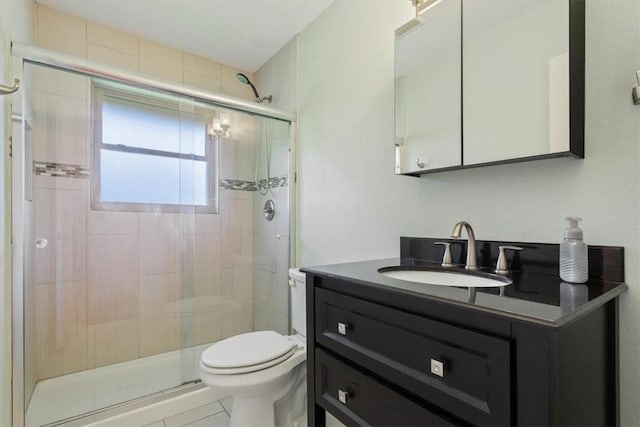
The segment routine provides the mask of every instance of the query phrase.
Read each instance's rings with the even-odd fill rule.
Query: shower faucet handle
[[[451,242],[436,242],[433,244],[437,245],[441,245],[445,246],[445,250],[443,256],[441,266],[444,267],[453,267],[454,265],[450,248],[451,246]]]

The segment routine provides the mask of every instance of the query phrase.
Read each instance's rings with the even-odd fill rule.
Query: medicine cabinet
[[[396,31],[395,54],[395,174],[418,175],[430,172],[563,156],[584,158],[584,0],[441,0]]]

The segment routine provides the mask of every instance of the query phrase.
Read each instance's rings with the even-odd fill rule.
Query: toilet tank
[[[306,274],[295,268],[293,268],[289,270],[289,280],[291,300],[291,310],[292,328],[298,333],[306,337]]]

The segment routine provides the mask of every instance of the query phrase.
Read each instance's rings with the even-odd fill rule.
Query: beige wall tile
[[[50,283],[35,286],[36,347],[38,380],[87,369],[87,360],[86,291],[86,282],[72,282]]]
[[[109,211],[89,210],[87,216],[88,235],[120,234],[138,234],[138,212],[123,212]]]
[[[182,222],[179,214],[167,213],[140,213],[140,274],[144,275],[177,272],[182,271]]]
[[[51,283],[57,280],[68,282],[85,280],[86,276],[86,192],[82,191],[39,189],[35,189],[33,194],[35,239],[45,239],[49,242],[46,247],[34,249],[34,257],[35,283]]]
[[[35,6],[35,41],[36,45],[49,49],[70,54],[84,58],[86,45],[86,20],[59,12],[44,6],[37,4]]]
[[[184,52],[184,68],[183,83],[209,91],[222,93],[222,65],[218,63],[190,54]]]
[[[138,65],[139,59],[137,54],[129,54],[107,47],[90,43],[87,46],[87,59],[111,66],[138,72]]]
[[[223,179],[232,179],[249,181],[253,182],[255,178],[256,152],[256,137],[252,131],[248,131],[246,126],[253,127],[254,125],[251,120],[247,120],[236,115],[231,117],[231,138],[222,138],[220,145],[220,156],[221,160],[220,169],[220,177]],[[260,176],[264,176],[264,153],[261,158],[261,163]]]
[[[194,313],[192,325],[193,329],[193,345],[196,345],[215,342],[223,338],[222,331],[223,320],[225,315],[224,308],[222,304],[223,300],[219,297],[204,296],[198,298],[198,310]]]
[[[88,20],[87,25],[87,58],[91,60],[117,67],[131,70],[138,71],[138,61],[139,39],[135,36]]]
[[[33,150],[33,160],[40,161],[86,166],[88,165],[88,142],[87,138],[89,122],[86,100],[42,92],[38,92],[35,101],[35,109],[34,128],[32,132]]]
[[[227,95],[254,101],[255,97],[251,88],[248,84],[241,83],[235,75],[240,72],[244,73],[253,83],[254,81],[254,74],[246,72],[224,65],[222,66],[222,92]]]
[[[87,191],[88,187],[88,179],[78,178],[71,178],[57,177],[38,175],[33,175],[33,188],[50,189],[81,190]]]
[[[134,235],[89,235],[88,240],[88,323],[90,324],[137,317],[139,304],[138,289],[138,237]]]
[[[134,318],[94,324],[88,326],[88,360],[89,368],[104,366],[137,358],[138,356],[138,319]]]
[[[277,326],[276,322],[278,314],[277,307],[277,274],[260,268],[254,268],[254,292],[253,296],[254,300],[253,310],[254,318],[254,327],[258,330],[263,330],[268,329],[275,330]]]
[[[248,268],[227,268],[222,270],[222,295],[225,300],[234,300],[249,304],[253,304],[253,287],[254,281],[253,268]]]
[[[253,200],[254,192],[252,191],[236,190],[220,189],[220,196],[221,200],[232,199],[238,199]]]
[[[181,275],[177,273],[171,274],[140,276],[140,304],[139,308],[140,316],[139,329],[140,357],[174,350],[180,348],[181,340]]]
[[[37,98],[39,92],[44,92],[59,95],[70,98],[85,99],[89,99],[90,81],[88,77],[43,66],[39,66],[33,65],[34,83],[36,90],[35,97]]]
[[[220,296],[222,292],[221,285],[221,234],[218,233],[214,234],[199,234],[188,236],[183,239],[183,245],[184,261],[183,268],[186,279],[192,279],[192,283],[184,283],[185,290],[188,295],[192,295],[198,298],[202,296]]]
[[[205,58],[187,53],[184,53],[184,71],[188,71],[215,79],[222,80],[222,64],[209,60]]]
[[[34,272],[33,268],[28,268],[23,272],[24,288],[23,300],[24,302],[23,323],[24,331],[24,387],[25,405],[29,404],[37,379],[37,359],[38,351],[36,345],[37,341],[36,330],[36,302],[35,293]],[[24,205],[24,220],[26,224],[24,238],[27,243],[24,247],[24,266],[33,266],[33,255],[36,248],[31,242],[34,242],[33,211],[33,203],[26,201]]]
[[[222,336],[224,338],[252,331],[253,329],[253,311],[251,305],[235,301],[231,301],[225,300],[223,306]]]
[[[89,79],[71,73],[67,73],[43,67],[37,67],[35,73],[34,116],[32,127],[31,137],[34,149],[33,160],[88,166],[89,124]]]
[[[253,265],[253,233],[249,227],[223,227],[222,234],[222,268],[235,267],[249,267]]]
[[[139,68],[140,72],[146,74],[175,82],[181,82],[183,78],[183,53],[178,50],[143,39],[139,40]]]
[[[253,203],[252,199],[243,199],[223,198],[221,202],[222,228],[222,264],[223,268],[232,267],[247,267],[253,265],[253,214],[252,209]]]
[[[284,314],[279,313],[276,315],[275,322],[275,331],[283,335],[286,335],[290,333],[289,320],[289,319],[288,315],[284,315]]]
[[[187,85],[191,86],[207,91],[217,93],[222,93],[222,85],[221,80],[208,77],[203,75],[188,71],[184,71],[183,83]]]
[[[87,25],[87,41],[88,43],[105,47],[127,54],[137,56],[138,54],[138,38],[134,35],[94,22],[88,20]]]
[[[277,255],[276,280],[275,286],[276,290],[277,308],[278,313],[282,315],[288,315],[289,311],[289,290],[290,288],[288,284],[289,276],[288,278],[289,260],[289,240],[284,238],[281,240],[277,240]]]
[[[253,231],[253,199],[223,199],[221,202],[221,207],[222,225],[225,227],[242,227]]]
[[[187,214],[182,216],[183,230],[183,234],[206,233],[221,233],[221,214],[195,214],[193,215]]]

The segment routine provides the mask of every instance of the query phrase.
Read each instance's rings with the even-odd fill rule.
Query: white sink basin
[[[479,287],[501,287],[512,284],[511,280],[505,277],[490,275],[469,273],[465,272],[441,270],[419,269],[411,269],[407,267],[386,267],[378,270],[384,276],[400,280],[433,285],[444,286],[470,287],[474,288]]]

